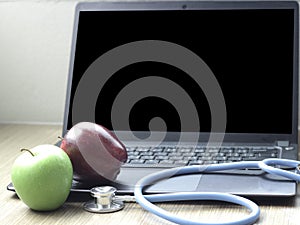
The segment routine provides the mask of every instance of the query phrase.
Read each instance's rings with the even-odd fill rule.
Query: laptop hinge
[[[288,141],[277,141],[276,144],[276,146],[280,147],[282,150],[289,151],[294,150],[294,146],[290,145],[290,142]]]
[[[288,147],[290,145],[289,142],[290,141],[276,141],[276,146],[283,147]]]

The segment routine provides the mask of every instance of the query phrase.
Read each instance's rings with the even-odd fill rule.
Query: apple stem
[[[64,138],[60,136],[57,137],[62,141]]]
[[[25,151],[29,152],[33,157],[34,155],[29,149],[23,148],[20,150],[21,152]]]

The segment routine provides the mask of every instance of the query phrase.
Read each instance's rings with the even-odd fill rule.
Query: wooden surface
[[[171,224],[145,211],[137,204],[131,203],[126,205],[124,210],[115,213],[107,214],[95,214],[86,212],[82,208],[83,202],[83,198],[79,196],[72,196],[62,207],[55,211],[51,212],[36,212],[31,210],[17,198],[14,193],[6,190],[6,186],[10,181],[10,169],[15,159],[20,153],[20,148],[30,148],[40,144],[54,144],[57,140],[57,136],[61,134],[61,126],[23,125],[0,125],[0,182],[1,187],[0,198],[0,224],[79,224],[103,224],[107,225],[112,224]],[[159,204],[159,205],[175,214],[204,222],[224,222],[232,220],[234,218],[240,218],[248,214],[247,210],[242,207],[223,203],[204,201],[206,202],[172,203]],[[260,218],[256,224],[285,225],[293,225],[300,224],[300,193],[296,197],[280,199],[258,199],[254,200],[261,206],[261,213]]]

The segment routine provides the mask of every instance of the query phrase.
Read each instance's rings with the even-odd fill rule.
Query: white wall
[[[65,101],[71,42],[75,6],[78,1],[98,1],[96,0],[0,0],[0,123],[48,123],[61,124],[63,121],[63,114]]]
[[[65,98],[72,30],[73,24],[75,1],[0,1],[0,122],[31,123],[62,123]]]

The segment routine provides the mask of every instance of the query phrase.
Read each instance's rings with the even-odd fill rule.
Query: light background
[[[61,124],[63,120],[63,114],[65,98],[69,60],[74,13],[75,1],[0,1],[0,122],[9,123],[46,123]]]

